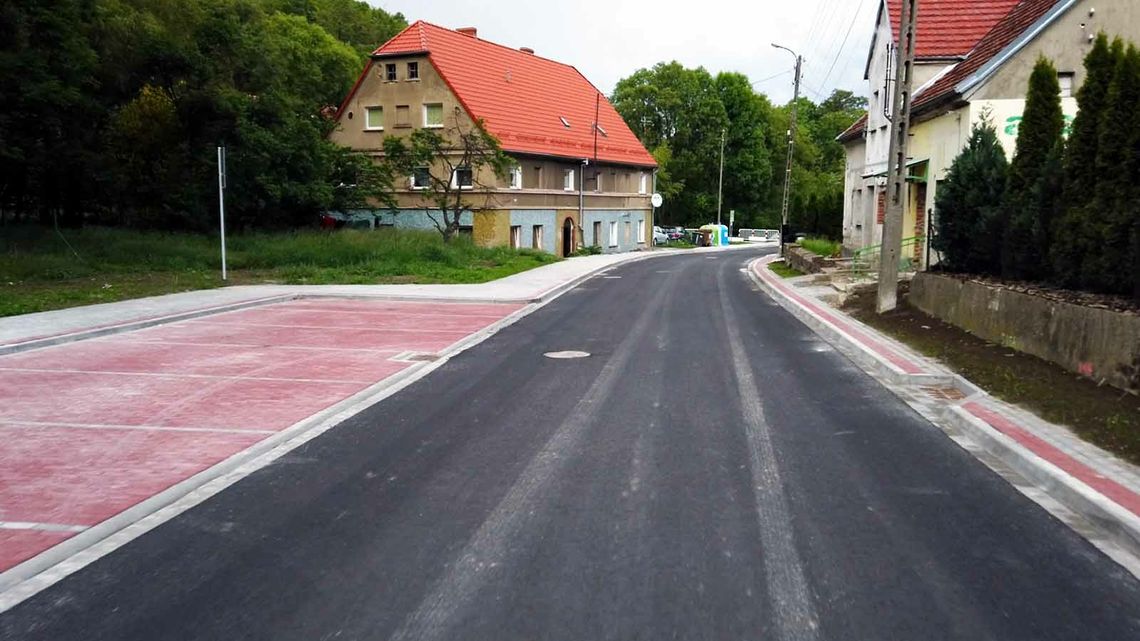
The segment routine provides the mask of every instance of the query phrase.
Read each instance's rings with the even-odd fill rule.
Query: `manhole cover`
[[[548,352],[544,354],[545,357],[555,359],[572,359],[585,358],[591,355],[587,352],[581,351],[574,351],[560,351]]]

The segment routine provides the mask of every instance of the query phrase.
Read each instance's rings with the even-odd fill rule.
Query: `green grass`
[[[472,283],[486,282],[559,260],[545,252],[478,247],[464,237],[445,245],[436,232],[384,229],[373,231],[342,230],[334,232],[310,231],[232,235],[227,240],[227,259],[230,281],[221,283],[218,238],[182,233],[139,232],[105,228],[63,230],[65,241],[51,229],[21,226],[0,228],[0,316],[10,315],[232,284],[280,283],[295,284]]]
[[[783,262],[774,262],[768,265],[770,270],[783,278],[790,278],[804,275],[804,273],[797,270]]]
[[[826,257],[835,257],[840,255],[841,251],[841,244],[824,238],[806,238],[799,243],[801,247],[819,256]]]

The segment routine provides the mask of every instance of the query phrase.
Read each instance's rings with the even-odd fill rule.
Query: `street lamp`
[[[772,47],[784,50],[792,54],[795,59],[795,71],[794,96],[792,104],[792,112],[790,124],[787,134],[788,138],[788,146],[786,164],[784,188],[781,211],[781,255],[783,255],[785,242],[785,234],[787,229],[791,179],[794,154],[795,135],[797,124],[798,106],[803,58],[790,48],[772,42]]]

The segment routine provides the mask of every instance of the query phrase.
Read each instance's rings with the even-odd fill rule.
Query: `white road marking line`
[[[24,368],[0,367],[0,372],[49,373],[109,375],[122,376],[133,376],[167,378],[183,378],[216,380],[280,382],[315,383],[341,383],[369,385],[375,382],[370,380],[320,379],[285,378],[236,375],[219,375],[189,374],[170,372],[143,372],[100,370]]]
[[[749,454],[758,524],[765,561],[764,566],[778,638],[787,641],[815,641],[818,637],[818,621],[800,557],[795,546],[794,533],[778,461],[751,366],[744,356],[746,352],[727,292],[722,270],[718,274],[718,287],[722,312],[737,385]]]
[[[201,320],[186,321],[187,324],[223,327],[265,327],[299,329],[314,329],[326,331],[367,332],[404,332],[422,334],[426,333],[433,334],[445,333],[466,335],[481,328],[466,330],[454,330],[411,328],[387,328],[379,326],[365,327],[335,327],[316,325],[282,324],[243,322],[220,322]]]
[[[26,522],[0,521],[0,530],[15,530],[77,533],[89,529],[89,526],[48,523]]]
[[[228,428],[193,427],[146,425],[94,424],[80,423],[13,420],[0,417],[0,426],[8,426],[20,428],[53,427],[104,430],[166,431],[173,432],[191,432],[241,434],[275,434],[281,430],[271,429],[250,429]]]
[[[311,351],[348,352],[364,352],[382,354],[398,353],[405,350],[394,348],[353,348],[268,344],[241,343],[201,342],[178,341],[166,340],[159,338],[142,338],[120,335],[98,339],[94,339],[90,342],[127,342],[137,344],[152,345],[227,347],[266,350],[288,350]]]

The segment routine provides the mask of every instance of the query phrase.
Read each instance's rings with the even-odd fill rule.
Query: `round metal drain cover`
[[[545,357],[555,359],[572,359],[585,358],[591,355],[587,352],[581,351],[574,351],[562,351],[548,352],[544,354]]]

